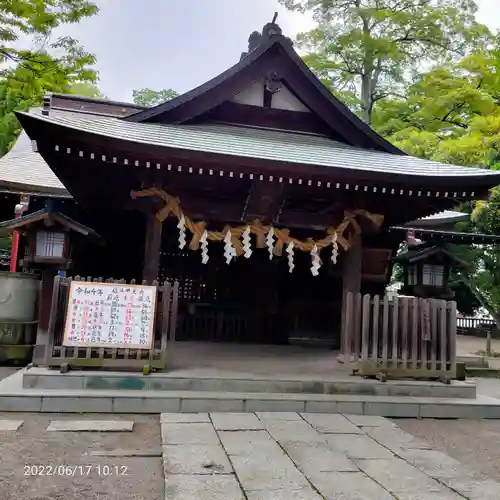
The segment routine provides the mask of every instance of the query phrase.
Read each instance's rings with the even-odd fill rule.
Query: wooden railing
[[[396,297],[390,300],[388,296],[382,297],[349,293],[344,304],[344,316],[342,337],[345,365],[347,369],[363,376],[377,376],[383,380],[387,377],[404,378],[439,378],[446,382],[456,377],[456,303],[442,300],[407,297]]]
[[[497,330],[495,322],[493,319],[488,319],[468,317],[457,317],[457,333],[461,335],[476,336],[485,338],[487,333],[490,332],[492,336],[497,338],[500,337],[500,332]]]

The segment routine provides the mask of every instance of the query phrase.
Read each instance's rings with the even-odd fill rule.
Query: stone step
[[[327,380],[320,380],[309,377],[301,380],[293,379],[288,375],[268,377],[252,374],[220,373],[216,376],[201,374],[194,370],[181,371],[168,373],[154,373],[146,376],[138,373],[105,372],[91,371],[76,371],[62,374],[57,371],[37,367],[22,371],[22,388],[27,389],[70,390],[92,389],[96,391],[115,390],[155,391],[159,393],[166,391],[231,392],[248,393],[325,394],[336,395],[397,396],[451,398],[476,398],[476,384],[469,382],[452,381],[449,385],[436,381],[390,380],[384,383],[377,380],[370,380],[355,376],[345,375]]]
[[[500,369],[496,368],[490,368],[488,366],[484,367],[466,367],[466,373],[468,377],[472,377],[477,378],[475,377],[492,378],[500,378]]]
[[[488,367],[488,364],[483,356],[475,355],[460,355],[462,356],[457,356],[457,363],[464,363],[467,368],[472,367]]]
[[[20,389],[12,391],[0,386],[0,412],[115,413],[153,414],[162,413],[239,412],[298,412],[321,413],[345,413],[363,415],[377,415],[386,417],[419,418],[500,418],[500,400],[482,396],[472,399],[432,398],[340,395],[252,393],[192,391],[181,391],[161,392],[157,391],[101,390],[70,390]]]

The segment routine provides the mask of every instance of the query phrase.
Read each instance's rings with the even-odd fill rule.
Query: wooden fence
[[[151,349],[133,349],[109,347],[68,347],[63,345],[64,328],[70,288],[72,278],[63,278],[55,276],[49,324],[49,343],[45,351],[44,366],[59,367],[64,371],[71,367],[101,367],[117,369],[139,369],[147,373],[152,370],[165,369],[167,365],[167,342],[175,340],[178,310],[178,292],[179,286],[177,282],[171,283],[166,281],[162,286],[158,286],[157,282],[153,282],[152,286],[157,286],[157,297],[153,341]],[[96,278],[83,278],[76,276],[73,280],[85,282],[126,284],[126,280],[119,280]],[[136,284],[136,280],[132,280],[129,284]],[[144,280],[141,285],[149,285]]]
[[[343,340],[345,367],[362,376],[377,376],[384,380],[388,377],[401,378],[438,378],[446,382],[456,377],[456,303],[442,300],[407,297],[393,298],[349,293],[344,304]]]
[[[494,338],[500,338],[500,332],[496,327],[495,321],[493,319],[489,319],[468,317],[457,317],[457,334],[471,336],[486,338],[488,332]]]

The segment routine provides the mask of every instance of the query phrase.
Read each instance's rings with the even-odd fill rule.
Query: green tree
[[[55,28],[62,25],[78,23],[82,19],[97,14],[98,8],[95,3],[87,0],[0,0],[0,61],[4,62],[9,60],[29,66],[38,60],[37,53],[23,51],[15,47],[15,43],[21,34],[35,36],[42,45],[41,49],[47,49],[46,44]],[[49,46],[54,49],[59,49],[61,44],[57,41]]]
[[[0,75],[0,156],[6,153],[12,146],[20,131],[20,126],[15,116],[14,111],[26,111],[33,107],[41,105],[44,96],[47,92],[72,93],[73,85],[84,83],[94,85],[97,80],[97,75],[92,66],[95,61],[94,56],[85,52],[74,39],[59,40],[65,54],[57,59],[45,52],[36,54],[26,51],[20,51],[19,55],[25,60],[30,60],[30,65],[18,64],[14,67],[4,70]]]
[[[373,126],[396,145],[410,154],[442,162],[500,170],[500,52],[494,48],[488,51],[472,54],[455,63],[449,62],[418,77],[401,98],[391,98],[377,104],[373,116]],[[451,280],[452,287],[456,294],[461,312],[469,312],[481,305],[495,318],[500,329],[500,249],[498,245],[452,245],[451,249],[461,260],[470,263],[467,270],[452,273]],[[488,200],[466,204],[461,209],[471,214],[471,221],[458,224],[458,229],[468,232],[477,232],[500,235],[500,187],[493,189]]]
[[[80,96],[92,98],[97,99],[104,99],[102,100],[109,99],[99,90],[98,86],[92,83],[82,82],[77,82],[70,85],[70,89],[69,93],[74,94]]]
[[[133,101],[135,104],[149,107],[153,107],[158,105],[162,103],[173,99],[179,95],[175,90],[171,89],[165,89],[158,91],[153,90],[149,88],[145,88],[137,90],[133,90]]]
[[[464,56],[473,48],[484,48],[489,42],[491,35],[487,27],[476,22],[475,17],[477,6],[474,0],[438,0],[431,2],[427,0],[278,0],[290,10],[311,11],[318,26],[311,31],[298,36],[299,47],[306,52],[305,61],[324,83],[335,93],[345,96],[364,121],[370,124],[375,103],[391,95],[404,93],[404,87],[413,69],[418,67],[423,60],[438,62],[451,57]]]

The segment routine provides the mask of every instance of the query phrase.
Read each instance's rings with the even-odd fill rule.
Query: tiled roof
[[[32,150],[31,141],[26,133],[22,131],[17,141],[12,149],[0,159],[0,186],[19,191],[47,193],[63,196],[70,196],[65,188],[41,156]]]
[[[463,178],[500,177],[500,172],[477,168],[458,166],[430,161],[410,156],[394,154],[357,148],[324,137],[270,130],[220,125],[171,125],[152,123],[135,123],[112,117],[82,114],[64,111],[52,110],[49,116],[36,115],[36,119],[71,129],[133,142],[185,150],[292,163],[314,165],[363,172],[376,172],[414,177]]]

